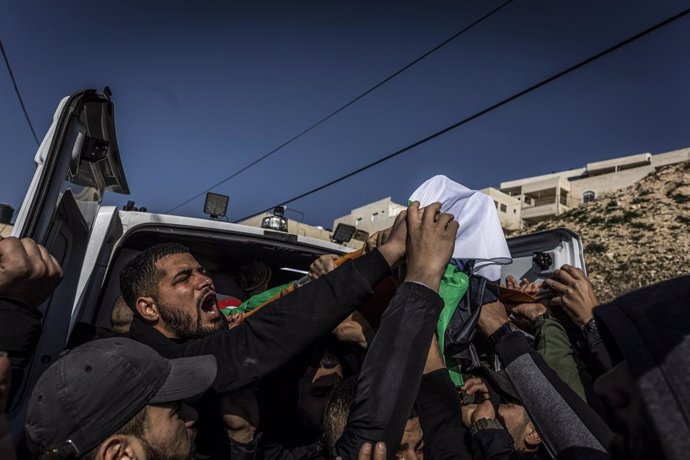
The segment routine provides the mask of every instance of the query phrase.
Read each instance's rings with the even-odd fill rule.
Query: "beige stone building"
[[[657,154],[644,153],[589,163],[583,167],[542,175],[502,182],[498,188],[488,187],[480,190],[494,201],[502,227],[506,230],[518,230],[525,224],[532,224],[566,212],[584,202],[596,200],[601,194],[623,189],[639,181],[659,167],[680,162],[690,161],[690,147],[669,152]],[[406,206],[392,201],[391,197],[387,197],[354,209],[348,215],[337,218],[333,223],[334,230],[341,223],[355,226],[360,232],[361,239],[365,233],[369,235],[389,227],[393,224],[395,218]],[[289,220],[289,233],[330,240],[331,235],[330,231]],[[240,223],[259,227],[267,214],[254,217]],[[361,242],[354,239],[346,245],[353,247],[361,247]]]
[[[494,202],[502,227],[507,230],[518,230],[525,224],[532,224],[566,212],[582,203],[594,200],[602,194],[626,188],[642,179],[659,167],[680,162],[690,161],[690,148],[657,154],[644,153],[589,163],[579,168],[542,175],[502,182],[498,188],[490,187],[479,190],[491,197]],[[388,197],[352,210],[349,215],[338,218],[334,222],[334,229],[339,222],[355,226],[359,229],[372,233],[391,226],[396,216],[405,207]]]
[[[388,228],[393,225],[395,218],[406,206],[392,201],[390,196],[375,202],[353,209],[348,215],[337,218],[332,225],[335,229],[339,223],[351,225],[370,234]],[[521,202],[517,199],[506,194],[494,188],[486,188],[479,191],[493,198],[502,227],[506,229],[520,229],[520,216]]]
[[[589,163],[583,167],[549,174],[502,182],[499,188],[502,193],[519,201],[520,205],[519,218],[522,223],[532,224],[563,213],[586,202],[595,200],[601,194],[625,188],[637,182],[661,166],[687,161],[690,161],[690,147],[655,155],[644,153]]]
[[[491,197],[494,202],[499,218],[502,227],[507,230],[518,230],[521,226],[521,202],[516,198],[506,194],[497,189],[492,187],[488,187],[480,190],[479,191]]]
[[[352,210],[349,215],[340,217],[334,220],[333,227],[335,229],[339,223],[342,223],[355,226],[359,230],[372,234],[378,231],[391,227],[396,217],[402,210],[406,209],[406,205],[399,204],[392,201],[391,197],[387,197],[382,199]]]

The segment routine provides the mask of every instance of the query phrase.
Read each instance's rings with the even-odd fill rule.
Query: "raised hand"
[[[542,303],[537,302],[535,303],[524,303],[515,305],[510,307],[510,311],[517,317],[533,322],[540,316],[548,312],[547,307]]]
[[[493,404],[488,399],[477,405],[477,406],[470,416],[470,420],[472,424],[478,420],[486,418],[491,419],[496,419],[496,413]]]
[[[321,276],[326,274],[334,270],[337,266],[335,261],[340,257],[334,254],[325,254],[318,258],[310,265],[308,275],[312,279],[317,279]]]
[[[252,441],[259,423],[260,416],[258,403],[254,392],[248,388],[244,388],[233,392],[221,395],[221,408],[223,420],[228,437],[234,441],[245,444]]]
[[[478,327],[484,335],[488,337],[500,328],[504,324],[510,322],[504,304],[499,301],[488,303],[483,305],[478,322]]]
[[[514,304],[509,305],[510,312],[521,319],[525,319],[531,322],[535,320],[539,316],[544,314],[548,311],[545,300],[541,302]],[[506,286],[512,289],[518,290],[534,296],[536,296],[540,293],[541,287],[541,283],[530,282],[525,278],[518,284],[516,279],[509,274],[506,278]]]
[[[351,315],[339,324],[332,332],[337,341],[344,343],[353,344],[365,349],[368,347],[375,334],[375,331],[363,315],[358,311],[354,311]]]
[[[37,244],[30,238],[19,239],[11,237],[0,240],[0,296],[19,302],[28,306],[38,306],[50,295],[62,278],[63,272],[56,259],[42,246]]]
[[[367,443],[362,444],[357,457],[357,460],[382,460],[386,460],[386,448],[385,443],[380,442],[376,444],[375,449],[372,444],[367,442]],[[344,460],[342,457],[338,456],[335,460]],[[373,459],[372,458],[372,452],[373,454]]]
[[[226,320],[228,324],[228,329],[233,329],[236,327],[240,326],[244,321],[245,317],[244,313],[240,312],[236,313],[231,313],[231,314],[227,316]]]
[[[536,282],[531,282],[526,278],[524,278],[518,283],[516,279],[511,275],[506,276],[506,285],[508,288],[518,290],[534,296],[538,295],[540,288],[541,284]]]
[[[468,428],[477,420],[484,418],[496,418],[495,410],[490,400],[490,394],[488,388],[483,380],[477,377],[473,377],[466,380],[461,390],[468,395],[475,397],[475,404],[463,405],[461,411],[463,424]]]
[[[409,211],[403,210],[396,218],[392,227],[379,233],[377,237],[376,246],[391,267],[397,267],[403,261],[406,251],[408,222],[406,218]]]
[[[439,285],[453,252],[458,225],[451,214],[440,212],[441,203],[433,203],[420,211],[418,202],[414,202],[409,206],[406,217],[407,223],[407,272],[405,280],[421,283],[434,290],[438,290]]]
[[[360,449],[358,456],[358,460],[371,460],[372,451],[373,449],[373,460],[385,460],[387,451],[384,443],[378,442],[374,449],[370,443],[364,443]]]
[[[551,300],[550,305],[562,307],[577,326],[582,327],[593,318],[593,309],[599,304],[595,294],[591,283],[582,270],[570,265],[564,265],[558,270],[554,271],[552,277],[544,281],[545,285],[554,291],[555,295]]]
[[[480,403],[486,400],[490,399],[490,394],[485,382],[480,378],[476,377],[472,377],[467,379],[461,389],[465,393],[470,396],[474,396],[476,403]]]

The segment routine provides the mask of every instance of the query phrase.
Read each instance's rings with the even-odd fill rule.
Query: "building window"
[[[373,222],[378,218],[378,214],[380,213],[376,212],[371,215],[371,222]]]
[[[507,206],[505,204],[501,204],[500,207],[500,211],[505,213],[506,211],[507,213]]]
[[[528,196],[524,196],[524,203],[528,205],[532,204],[532,199]]]
[[[561,190],[560,195],[560,202],[562,205],[567,206],[568,204],[568,192],[564,190]]]
[[[583,193],[583,203],[588,203],[594,201],[596,197],[596,193],[593,191],[587,191]]]
[[[358,217],[355,222],[355,226],[359,226],[360,225],[362,221],[362,217]]]

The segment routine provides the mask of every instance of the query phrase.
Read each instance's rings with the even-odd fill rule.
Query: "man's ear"
[[[158,306],[154,298],[146,296],[143,296],[136,299],[136,309],[138,313],[144,320],[152,322],[157,322],[159,319],[159,313]]]
[[[123,435],[114,435],[107,438],[98,448],[96,458],[99,460],[135,460],[141,457],[137,455],[136,450],[131,441],[131,437]]]
[[[525,443],[528,448],[535,448],[542,443],[542,439],[532,423],[533,422],[529,422],[526,429],[525,439]]]

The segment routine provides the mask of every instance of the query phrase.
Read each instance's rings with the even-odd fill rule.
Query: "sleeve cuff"
[[[398,286],[397,292],[402,293],[406,293],[417,298],[420,298],[435,307],[442,309],[444,305],[443,300],[437,292],[420,283],[407,281]]]
[[[513,361],[519,357],[530,352],[531,349],[524,335],[519,331],[514,331],[501,338],[495,345],[495,350],[503,366],[506,367]]]

